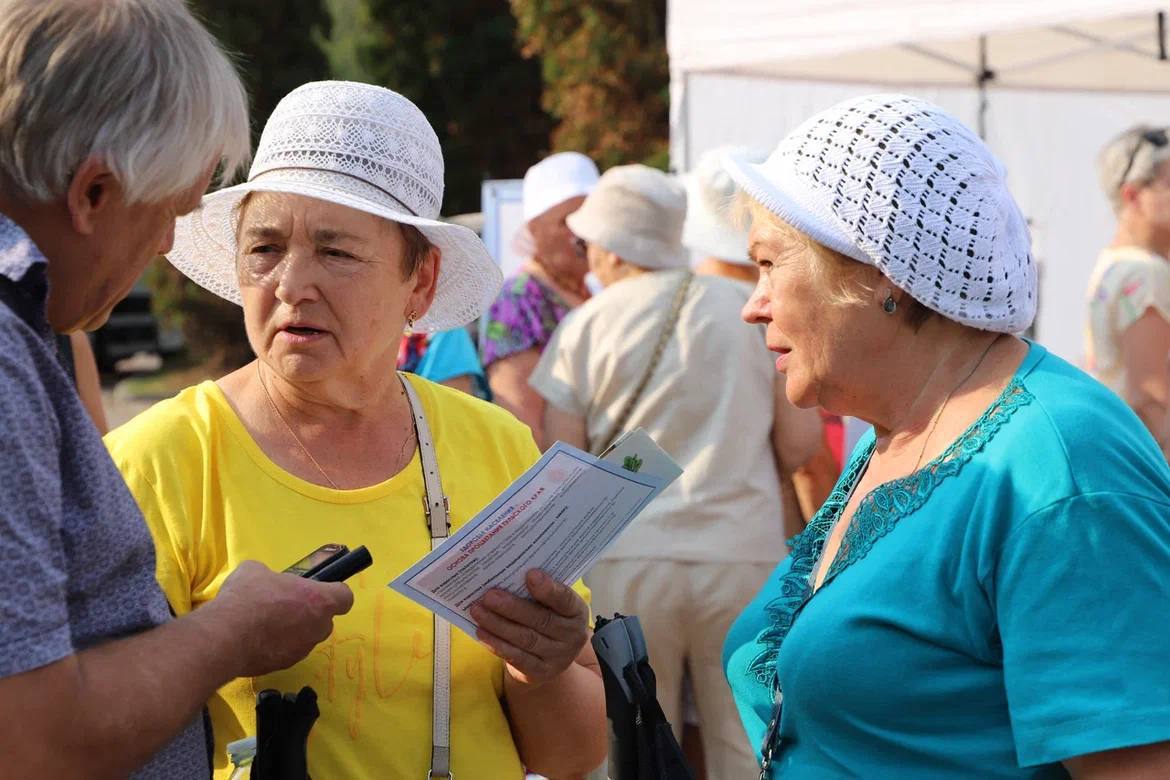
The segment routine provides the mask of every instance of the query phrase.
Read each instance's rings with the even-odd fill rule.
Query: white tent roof
[[[689,170],[704,151],[729,142],[767,149],[807,117],[843,99],[888,88],[929,99],[980,130],[1009,170],[1009,185],[1032,224],[1034,248],[1041,267],[1040,307],[1036,335],[1046,346],[1075,363],[1083,355],[1084,295],[1097,253],[1111,238],[1115,220],[1096,180],[1094,159],[1107,140],[1138,121],[1170,126],[1170,61],[1162,59],[1170,34],[1162,11],[1170,11],[1170,0],[788,0],[668,0],[668,43],[671,59],[671,150],[674,167]],[[994,77],[980,84],[983,62]]]
[[[879,81],[884,84],[971,85],[977,82],[984,54],[995,87],[1170,92],[1170,62],[1165,61],[1168,31],[1159,28],[1158,12],[1168,4],[1143,0],[786,0],[671,0],[668,19],[668,44],[673,72],[712,72],[817,81]]]

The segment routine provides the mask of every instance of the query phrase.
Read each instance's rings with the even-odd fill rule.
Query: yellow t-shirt
[[[430,540],[423,509],[424,489],[418,453],[403,471],[381,484],[356,490],[337,491],[303,481],[274,464],[251,437],[216,384],[207,381],[161,403],[107,436],[109,450],[142,508],[157,547],[157,576],[176,613],[183,614],[214,598],[226,576],[243,560],[258,560],[279,571],[325,543],[368,546],[375,563],[348,582],[356,594],[352,612],[336,620],[334,634],[292,669],[255,679],[238,679],[222,687],[209,704],[215,735],[215,778],[224,780],[231,774],[225,744],[255,733],[255,694],[266,687],[292,693],[309,684],[318,692],[321,713],[309,740],[309,765],[312,776],[323,780],[371,778],[426,778],[431,749],[433,615],[385,586],[430,550]],[[504,411],[466,395],[412,376],[434,437],[444,490],[449,497],[453,528],[462,526],[540,456],[529,431]],[[452,630],[452,769],[457,778],[516,780],[524,776],[503,705],[504,663],[457,628]]]

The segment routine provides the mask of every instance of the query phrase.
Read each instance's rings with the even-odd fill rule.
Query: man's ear
[[[122,199],[123,191],[117,178],[106,164],[97,158],[91,156],[82,163],[74,174],[66,193],[66,204],[74,230],[81,235],[89,236],[95,232],[101,214],[110,208],[112,204]]]

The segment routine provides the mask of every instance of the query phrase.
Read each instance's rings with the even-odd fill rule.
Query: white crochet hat
[[[435,298],[428,312],[413,326],[416,331],[434,331],[455,328],[473,321],[492,303],[502,284],[502,275],[474,230],[438,220],[444,188],[444,164],[438,138],[422,113],[410,100],[386,88],[351,82],[327,81],[303,84],[282,99],[265,125],[247,182],[204,196],[201,208],[177,221],[174,246],[167,259],[189,278],[219,296],[238,304],[242,302],[235,266],[238,206],[248,193],[261,191],[298,194],[348,207],[418,228],[441,252],[442,261]]]
[[[1036,314],[1037,278],[1026,221],[1006,186],[1004,167],[974,133],[945,111],[925,101],[901,95],[882,94],[847,100],[813,117],[789,134],[765,162],[758,165],[731,154],[723,159],[729,173],[748,194],[786,222],[818,242],[849,257],[877,267],[891,282],[921,303],[952,320],[983,330],[1016,333],[1028,328]]]
[[[748,256],[748,231],[733,223],[729,213],[737,191],[736,184],[724,169],[722,159],[724,155],[731,154],[754,163],[763,162],[767,156],[767,152],[741,147],[719,147],[703,154],[694,170],[685,176],[687,195],[687,213],[682,236],[683,244],[703,258],[714,258],[743,265],[753,265]]]
[[[575,152],[562,152],[550,156],[528,169],[523,180],[522,203],[523,219],[526,223],[567,200],[589,194],[597,184],[600,175],[597,166],[588,156]]]
[[[687,267],[690,256],[680,241],[686,210],[686,191],[676,178],[643,165],[627,165],[611,168],[601,177],[595,190],[589,195],[580,209],[569,216],[566,221],[573,233],[588,242],[597,244],[635,266],[656,270]]]

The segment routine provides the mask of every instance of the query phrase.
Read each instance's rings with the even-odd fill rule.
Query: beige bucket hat
[[[676,178],[643,165],[628,165],[612,168],[602,175],[594,191],[588,196],[580,209],[565,220],[573,233],[586,241],[600,245],[630,263],[642,268],[657,270],[688,267],[689,253],[682,244],[681,239],[686,210],[686,190]]]

